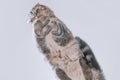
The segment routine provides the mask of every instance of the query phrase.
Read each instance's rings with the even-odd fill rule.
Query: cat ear
[[[37,3],[36,6],[40,6],[40,3]]]

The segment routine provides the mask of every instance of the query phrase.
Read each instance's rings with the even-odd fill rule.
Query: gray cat
[[[30,22],[33,23],[34,27],[34,31],[36,36],[36,40],[38,45],[38,47],[46,57],[52,66],[55,68],[57,76],[58,76],[60,80],[105,80],[101,69],[92,51],[88,45],[88,44],[78,37],[74,37],[71,32],[62,21],[59,20],[54,14],[52,10],[45,6],[38,3],[32,9],[30,13],[32,17],[30,18]]]

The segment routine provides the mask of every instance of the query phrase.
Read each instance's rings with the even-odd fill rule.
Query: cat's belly
[[[48,36],[46,39],[47,41],[46,40],[47,44],[47,47],[50,49],[51,53],[49,60],[50,60],[50,61],[53,65],[53,66],[61,69],[73,80],[85,80],[85,78],[83,74],[83,71],[80,65],[79,60],[82,56],[82,51],[80,51],[79,46],[79,45],[75,39],[70,42],[69,44],[64,47],[62,47],[58,45],[57,44],[52,38]]]

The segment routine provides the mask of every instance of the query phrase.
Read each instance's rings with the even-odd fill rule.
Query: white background
[[[29,12],[34,5],[38,2],[42,4],[44,4],[50,7],[55,13],[68,27],[73,33],[75,36],[79,36],[87,42],[91,47],[94,53],[104,72],[105,76],[107,80],[120,80],[119,76],[120,76],[119,72],[120,72],[120,41],[120,1],[118,0],[1,0],[0,3],[0,80],[57,80],[51,67],[43,55],[38,51],[34,37],[33,28],[30,24],[26,23],[27,21]]]

